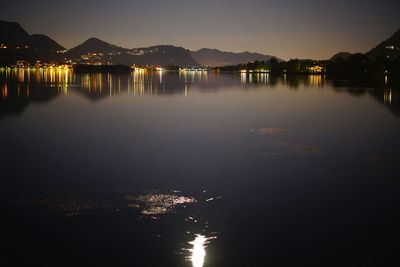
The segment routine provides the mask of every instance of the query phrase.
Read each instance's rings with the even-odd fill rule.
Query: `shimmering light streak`
[[[215,239],[218,238],[214,236],[212,237],[207,237],[203,235],[199,234],[197,234],[194,240],[189,242],[189,244],[192,245],[192,248],[188,250],[191,254],[188,259],[192,262],[192,266],[195,267],[203,267],[205,262],[206,254],[206,248],[209,243],[211,239]]]
[[[207,239],[205,236],[201,235],[197,235],[195,239],[192,241],[188,243],[194,246],[193,247],[190,251],[191,251],[191,255],[190,258],[193,267],[202,267],[204,264],[206,253],[206,252],[205,248]]]

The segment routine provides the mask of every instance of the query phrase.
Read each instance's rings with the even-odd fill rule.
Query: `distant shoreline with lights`
[[[367,66],[358,63],[363,59],[361,55],[357,57],[352,57],[346,60],[341,59],[334,61],[292,60],[285,62],[279,62],[273,59],[269,61],[258,61],[230,66],[214,67],[182,67],[174,65],[160,66],[161,65],[149,66],[126,65],[96,64],[47,63],[37,62],[34,66],[26,61],[17,61],[17,63],[12,65],[0,67],[0,71],[9,70],[24,70],[28,71],[45,70],[73,71],[75,73],[115,73],[126,74],[134,72],[177,72],[200,73],[226,73],[246,75],[259,74],[263,74],[279,76],[284,75],[324,75],[334,79],[341,78],[339,79],[355,80],[376,78],[383,77],[390,77],[395,79],[399,79],[400,69],[400,60],[396,61],[388,66],[387,61],[383,68],[379,61],[372,62]]]

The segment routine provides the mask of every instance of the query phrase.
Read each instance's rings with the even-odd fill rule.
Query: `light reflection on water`
[[[370,229],[366,222],[386,216],[387,221],[396,221],[395,212],[390,208],[399,195],[394,190],[398,182],[399,145],[396,138],[400,130],[397,118],[386,112],[386,106],[399,115],[399,93],[398,89],[370,90],[335,86],[330,82],[324,83],[324,90],[313,90],[309,84],[319,84],[325,77],[271,77],[268,84],[258,84],[256,74],[242,85],[239,75],[210,74],[205,79],[177,73],[146,75],[138,73],[123,75],[66,73],[57,76],[54,70],[45,75],[18,76],[18,72],[2,72],[6,77],[0,78],[0,115],[23,114],[17,118],[9,117],[0,121],[2,148],[2,183],[8,202],[12,217],[8,225],[17,225],[6,240],[25,243],[32,248],[30,256],[40,255],[42,248],[50,244],[56,249],[52,255],[63,255],[60,248],[98,260],[101,264],[104,259],[92,255],[101,254],[118,266],[180,266],[184,265],[204,266],[213,262],[217,266],[234,266],[224,261],[236,263],[240,266],[259,266],[256,255],[263,255],[268,247],[293,245],[291,253],[297,255],[317,252],[323,246],[336,251],[346,241],[362,240],[366,235],[347,231],[338,239],[326,239],[319,245],[321,233],[336,237],[336,229],[349,229],[348,221],[362,226],[361,230]],[[63,93],[64,83],[68,96],[60,96],[55,105],[40,105],[27,109],[29,103],[46,103]],[[221,239],[231,236],[243,242],[210,241],[215,234]],[[227,251],[244,251],[242,255],[223,253],[214,258],[217,247]],[[107,100],[95,105],[77,99],[83,97]],[[13,204],[15,199],[32,197],[31,205]],[[305,233],[311,236],[305,247],[297,242]],[[245,245],[260,240],[264,241],[266,246],[255,246],[250,249]],[[371,239],[365,246],[381,245],[382,239]],[[394,239],[389,228],[383,235],[389,240]],[[282,260],[279,256],[271,255],[270,262]],[[21,221],[27,228],[26,232],[17,228]],[[109,251],[116,251],[115,243],[121,253],[117,257]],[[132,98],[141,95],[156,94],[160,96]],[[375,226],[371,233],[379,234],[382,230]],[[116,260],[125,258],[126,264],[116,264]],[[66,238],[52,237],[61,231]],[[118,98],[108,101],[109,96],[119,94]],[[299,237],[298,224],[304,230]],[[83,190],[82,185],[97,189]],[[26,233],[38,235],[31,239]],[[162,188],[158,190],[145,190],[153,187]],[[165,264],[170,259],[177,264]],[[175,95],[166,99],[163,94]],[[73,262],[77,258],[65,257]],[[61,193],[71,190],[73,194]],[[169,188],[181,189],[172,192]],[[148,255],[158,255],[149,259]]]
[[[60,88],[60,93],[65,94],[71,89],[71,85],[75,85],[81,88],[86,95],[96,97],[100,96],[111,97],[125,91],[129,94],[135,95],[154,94],[163,94],[167,91],[171,91],[166,80],[173,81],[174,92],[184,94],[186,97],[190,91],[190,86],[197,83],[206,83],[211,80],[215,81],[216,76],[207,72],[184,72],[163,74],[163,72],[153,72],[134,71],[130,74],[92,73],[79,74],[68,68],[53,68],[49,69],[0,69],[0,84],[4,83],[0,92],[0,98],[6,98],[10,90],[6,87],[10,81],[17,81],[19,86],[35,83],[39,83],[52,87]],[[242,73],[239,78],[234,74],[236,78],[231,80],[240,79],[242,84],[257,84],[272,85],[270,74],[266,73]],[[317,76],[309,76],[304,82],[307,86],[319,86],[323,85],[325,81],[325,77]],[[290,86],[296,85],[300,83],[291,81]]]
[[[193,212],[193,209],[187,210],[183,216],[179,216],[178,213],[173,211],[178,207],[196,203],[199,201],[193,197],[181,195],[180,191],[162,192],[156,190],[143,194],[126,196],[124,201],[120,202],[120,196],[112,198],[105,196],[91,199],[84,196],[94,192],[89,190],[84,194],[68,194],[64,196],[47,198],[45,197],[33,199],[30,203],[37,207],[44,207],[50,210],[58,213],[68,218],[84,216],[91,217],[90,213],[95,214],[102,211],[107,213],[112,212],[114,213],[124,209],[125,207],[138,209],[141,214],[150,216],[157,215],[161,215],[169,213],[174,215],[176,224],[180,220],[185,217],[191,220],[182,220],[186,223],[191,222],[198,222],[194,217],[188,216],[188,212]],[[206,232],[206,230],[201,230],[202,234],[195,234],[195,238],[187,243],[192,247],[188,248],[182,248],[182,251],[187,251],[190,255],[186,255],[184,259],[190,262],[193,267],[203,267],[206,261],[206,257],[207,253],[206,249],[212,240],[217,239],[217,232]],[[206,204],[223,197],[212,197],[206,196],[201,201]],[[112,190],[107,193],[112,194],[116,192],[119,194],[125,192],[118,190]],[[205,221],[206,228],[208,228],[208,221]],[[189,234],[192,232],[188,231],[185,233]]]
[[[193,267],[202,267],[204,264],[205,257],[206,255],[205,244],[207,240],[206,236],[201,235],[197,235],[195,239],[192,241],[188,243],[194,246],[191,250],[190,248],[191,254],[190,258]]]
[[[189,242],[189,244],[193,246],[189,251],[191,252],[191,256],[190,254],[189,259],[192,263],[192,267],[203,267],[204,265],[206,254],[206,248],[208,243],[209,245],[209,241],[216,238],[217,237],[207,237],[203,235],[199,234],[197,234],[194,240]]]
[[[127,197],[133,202],[128,207],[135,208],[140,208],[142,215],[159,215],[171,212],[178,206],[188,204],[194,203],[198,200],[192,197],[181,196],[183,195],[156,193],[150,193],[145,195],[141,195],[137,197]]]

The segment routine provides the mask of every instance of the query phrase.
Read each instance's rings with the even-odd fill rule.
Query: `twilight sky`
[[[47,0],[35,1],[8,1],[0,10],[0,19],[19,22],[30,34],[37,33],[46,34],[67,48],[71,48],[91,37],[96,37],[117,45],[129,48],[162,44],[171,44],[195,50],[205,47],[237,52],[250,51],[273,55],[286,59],[295,58],[304,58],[325,59],[340,51],[365,52],[393,34],[400,26],[400,0],[394,0],[233,0],[229,1],[205,0],[162,0],[140,1],[132,0],[62,1]]]

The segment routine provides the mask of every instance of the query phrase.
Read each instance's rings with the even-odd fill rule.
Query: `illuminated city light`
[[[324,72],[324,68],[322,66],[314,65],[316,66],[307,67],[307,71],[310,73],[316,74],[320,74]]]

